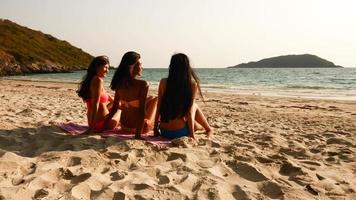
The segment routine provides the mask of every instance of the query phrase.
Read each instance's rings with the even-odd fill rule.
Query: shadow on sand
[[[50,126],[43,126],[36,128],[18,128],[10,130],[0,130],[0,157],[6,152],[12,152],[24,157],[35,157],[44,153],[52,151],[78,151],[90,149],[95,150],[101,152],[106,151],[106,148],[112,145],[122,142],[114,138],[103,138],[99,135],[81,136],[74,136],[68,135],[61,129],[58,126],[52,125]]]

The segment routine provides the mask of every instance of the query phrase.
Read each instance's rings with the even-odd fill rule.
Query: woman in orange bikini
[[[109,68],[109,62],[108,57],[104,56],[98,56],[93,59],[89,66],[87,70],[87,74],[83,78],[82,82],[80,83],[79,88],[77,92],[79,97],[80,97],[86,102],[87,108],[87,117],[89,129],[85,133],[89,134],[95,131],[100,131],[103,127],[106,116],[109,114],[109,108],[111,107],[113,99],[110,95],[106,93],[103,87],[103,80],[106,76],[108,72]],[[119,115],[117,115],[108,122],[107,127],[109,129],[116,127],[119,121]]]
[[[208,137],[212,135],[213,131],[199,107],[195,102],[195,98],[198,91],[202,99],[203,99],[198,78],[191,67],[188,57],[184,54],[180,53],[172,56],[169,67],[169,73],[168,78],[162,79],[159,84],[157,111],[155,118],[154,133],[170,139],[175,139],[184,136],[188,136],[195,138],[194,132],[200,127],[204,128]]]
[[[115,95],[112,108],[106,120],[104,127],[105,128],[109,127],[109,123],[119,108],[121,110],[120,125],[124,131],[135,133],[135,139],[141,139],[141,134],[146,132],[153,128],[153,121],[155,114],[157,98],[147,97],[149,85],[147,81],[136,79],[136,77],[141,76],[143,68],[140,59],[140,54],[132,51],[126,53],[123,57],[119,66],[114,75],[110,85],[111,89],[115,91]]]

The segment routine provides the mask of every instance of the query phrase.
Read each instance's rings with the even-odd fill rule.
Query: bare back
[[[169,121],[167,122],[160,122],[160,127],[167,130],[175,130],[180,129],[186,126],[187,122],[187,116],[183,116],[185,117],[180,117]],[[167,79],[163,79],[160,81],[159,88],[159,103],[164,93],[166,89],[167,81]],[[196,83],[194,82],[192,83],[193,93],[193,98],[194,98],[196,90]],[[158,110],[157,112],[159,112]]]
[[[137,128],[138,120],[139,120],[143,119],[146,97],[147,97],[148,87],[149,86],[147,82],[142,80],[138,80],[134,79],[129,87],[124,89],[117,89],[115,95],[119,95],[118,96],[120,107],[122,111],[120,121],[122,126],[129,128]]]

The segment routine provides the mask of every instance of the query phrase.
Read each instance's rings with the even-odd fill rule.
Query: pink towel
[[[69,134],[75,136],[80,135],[85,132],[88,128],[88,126],[78,124],[70,122],[68,123],[59,123],[58,126]],[[134,137],[133,133],[129,134],[128,132],[121,130],[121,128],[114,128],[116,129],[104,131],[101,135],[103,136],[101,137],[114,137],[119,139],[120,140],[126,140],[133,139]],[[153,136],[153,131],[144,134],[142,134],[142,136],[145,140],[146,141],[152,144],[159,145],[170,145],[171,141],[168,139],[160,137],[157,137]]]

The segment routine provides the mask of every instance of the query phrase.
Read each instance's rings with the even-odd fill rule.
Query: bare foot
[[[211,127],[210,129],[209,129],[204,133],[206,134],[208,139],[211,139],[213,135],[214,131]]]

